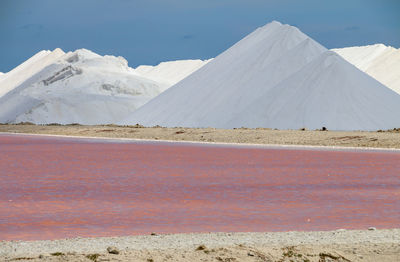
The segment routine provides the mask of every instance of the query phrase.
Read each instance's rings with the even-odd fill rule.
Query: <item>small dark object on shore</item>
[[[120,253],[118,249],[115,247],[108,247],[107,250],[108,253],[111,254],[115,254],[116,255]]]
[[[321,261],[332,261],[332,260],[336,261],[340,260],[341,261],[351,261],[349,260],[344,257],[339,255],[335,255],[328,253],[321,253],[319,254],[320,260]]]
[[[49,255],[56,256],[64,256],[65,254],[61,252],[54,252],[56,253],[52,253]]]
[[[206,250],[206,246],[205,245],[201,245],[197,247],[196,250],[197,251]]]
[[[87,257],[85,258],[89,258],[88,259],[93,261],[97,261],[97,258],[101,255],[97,254],[90,254],[85,256]]]

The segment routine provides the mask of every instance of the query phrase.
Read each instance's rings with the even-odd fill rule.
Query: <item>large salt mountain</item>
[[[139,107],[165,90],[168,86],[140,76],[131,69],[124,58],[111,56],[101,56],[83,48],[74,52],[65,53],[58,49],[52,52],[48,51],[42,51],[0,79],[0,123],[31,122],[39,124],[57,123],[64,124],[76,123],[85,124],[101,124],[114,123],[118,120],[131,114]]]
[[[332,49],[348,61],[353,64],[361,70],[365,72],[396,92],[400,94],[400,50],[392,47],[381,44],[375,44],[377,45],[372,45],[356,47],[352,47],[337,49]]]
[[[231,128],[240,127],[261,127],[287,129],[307,128],[312,129],[324,127],[333,130],[373,130],[400,127],[400,95],[399,95],[358,69],[333,52],[328,50],[294,27],[274,22],[258,29],[198,70],[137,110],[121,124],[133,124],[138,123],[148,126],[156,125],[171,126]]]

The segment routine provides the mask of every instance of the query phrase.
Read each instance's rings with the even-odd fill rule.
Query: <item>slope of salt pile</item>
[[[400,50],[392,47],[381,44],[374,45],[336,49],[331,50],[340,55],[348,61],[353,64],[361,70],[365,72],[396,92],[400,94]]]
[[[400,96],[336,55],[336,56],[294,27],[273,22],[258,29],[207,64],[136,111],[131,116],[119,122],[123,124],[133,124],[173,126],[231,128],[246,126],[289,129],[326,127],[333,130],[373,130],[400,127]]]
[[[400,96],[367,75],[361,72],[355,67],[347,62],[336,53],[328,51],[323,53],[320,57],[308,64],[299,71],[283,81],[257,99],[244,111],[229,121],[228,125],[235,126],[239,123],[247,127],[267,126],[272,122],[274,128],[283,129],[297,129],[302,126],[311,129],[317,129],[323,126],[338,130],[372,130],[393,128],[400,125],[399,112],[391,113],[390,109],[397,109]]]
[[[0,98],[0,123],[30,122],[41,124],[55,123],[66,124],[74,123],[87,124],[103,124],[114,123],[119,118],[129,116],[132,112],[165,89],[163,85],[137,75],[128,65],[126,60],[121,57],[107,56],[101,56],[85,49],[82,49],[65,54],[57,60],[30,77]]]
[[[59,58],[65,54],[61,49],[58,48],[53,51],[44,50],[39,52],[15,68],[0,78],[0,97],[4,96],[8,92],[17,86],[25,81],[33,75],[45,68],[47,66],[54,62]]]
[[[209,62],[211,59],[209,60],[181,60],[175,61],[163,62],[156,66],[143,65],[136,68],[135,71],[138,75],[151,79],[157,82],[164,83],[168,86],[171,86],[177,83]]]

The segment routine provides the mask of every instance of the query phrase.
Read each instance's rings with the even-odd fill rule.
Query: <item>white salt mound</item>
[[[135,72],[139,75],[157,82],[162,83],[169,87],[177,83],[206,64],[212,59],[208,60],[181,60],[175,61],[163,62],[156,66],[143,65],[136,68]]]
[[[348,61],[353,64],[361,70],[365,72],[379,81],[396,92],[400,94],[400,50],[392,47],[381,44],[374,45],[336,49],[331,50],[340,55]]]
[[[0,78],[0,97],[4,96],[8,92],[17,86],[25,81],[30,77],[43,69],[47,66],[54,62],[59,58],[65,54],[61,49],[58,48],[53,51],[45,50],[39,52]]]
[[[81,49],[74,52],[70,52],[54,59],[49,63],[50,59],[42,63],[44,57],[51,55],[46,51],[41,52],[6,75],[7,77],[0,82],[0,90],[4,91],[0,101],[0,122],[5,123],[32,122],[38,124],[58,123],[65,124],[75,123],[86,124],[103,124],[114,123],[119,119],[128,116],[139,107],[166,89],[164,85],[137,75],[124,58],[111,56],[101,56],[85,49]],[[20,72],[17,81],[3,83],[9,79],[9,74],[16,71]],[[42,68],[40,71],[30,69],[31,65]],[[26,63],[30,67],[27,71]]]
[[[398,106],[400,96],[390,90],[360,71],[334,52],[327,51],[297,72],[277,85],[270,91],[262,95],[240,114],[233,118],[229,123],[233,125],[239,122],[248,127],[266,126],[270,123],[274,123],[274,128],[283,129],[296,129],[301,126],[316,130],[322,126],[337,130],[374,130],[399,126],[400,121],[395,117],[399,117],[398,111],[393,114],[387,110]],[[331,88],[325,88],[328,82]],[[381,103],[385,100],[385,105]]]
[[[290,129],[306,128],[313,129],[325,127],[331,130],[373,130],[400,127],[400,96],[371,77],[367,75],[334,53],[326,49],[294,27],[273,22],[258,29],[186,78],[146,104],[120,123],[125,124],[134,124],[138,123],[148,126],[158,125],[167,126],[232,128],[245,126]]]

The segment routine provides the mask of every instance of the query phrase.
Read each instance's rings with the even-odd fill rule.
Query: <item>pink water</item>
[[[122,142],[82,139],[11,135],[0,135],[0,240],[16,240],[55,239],[68,237],[113,236],[136,234],[225,231],[269,231],[359,229],[374,226],[378,228],[389,228],[400,227],[400,152],[306,150],[206,145],[157,142]]]

